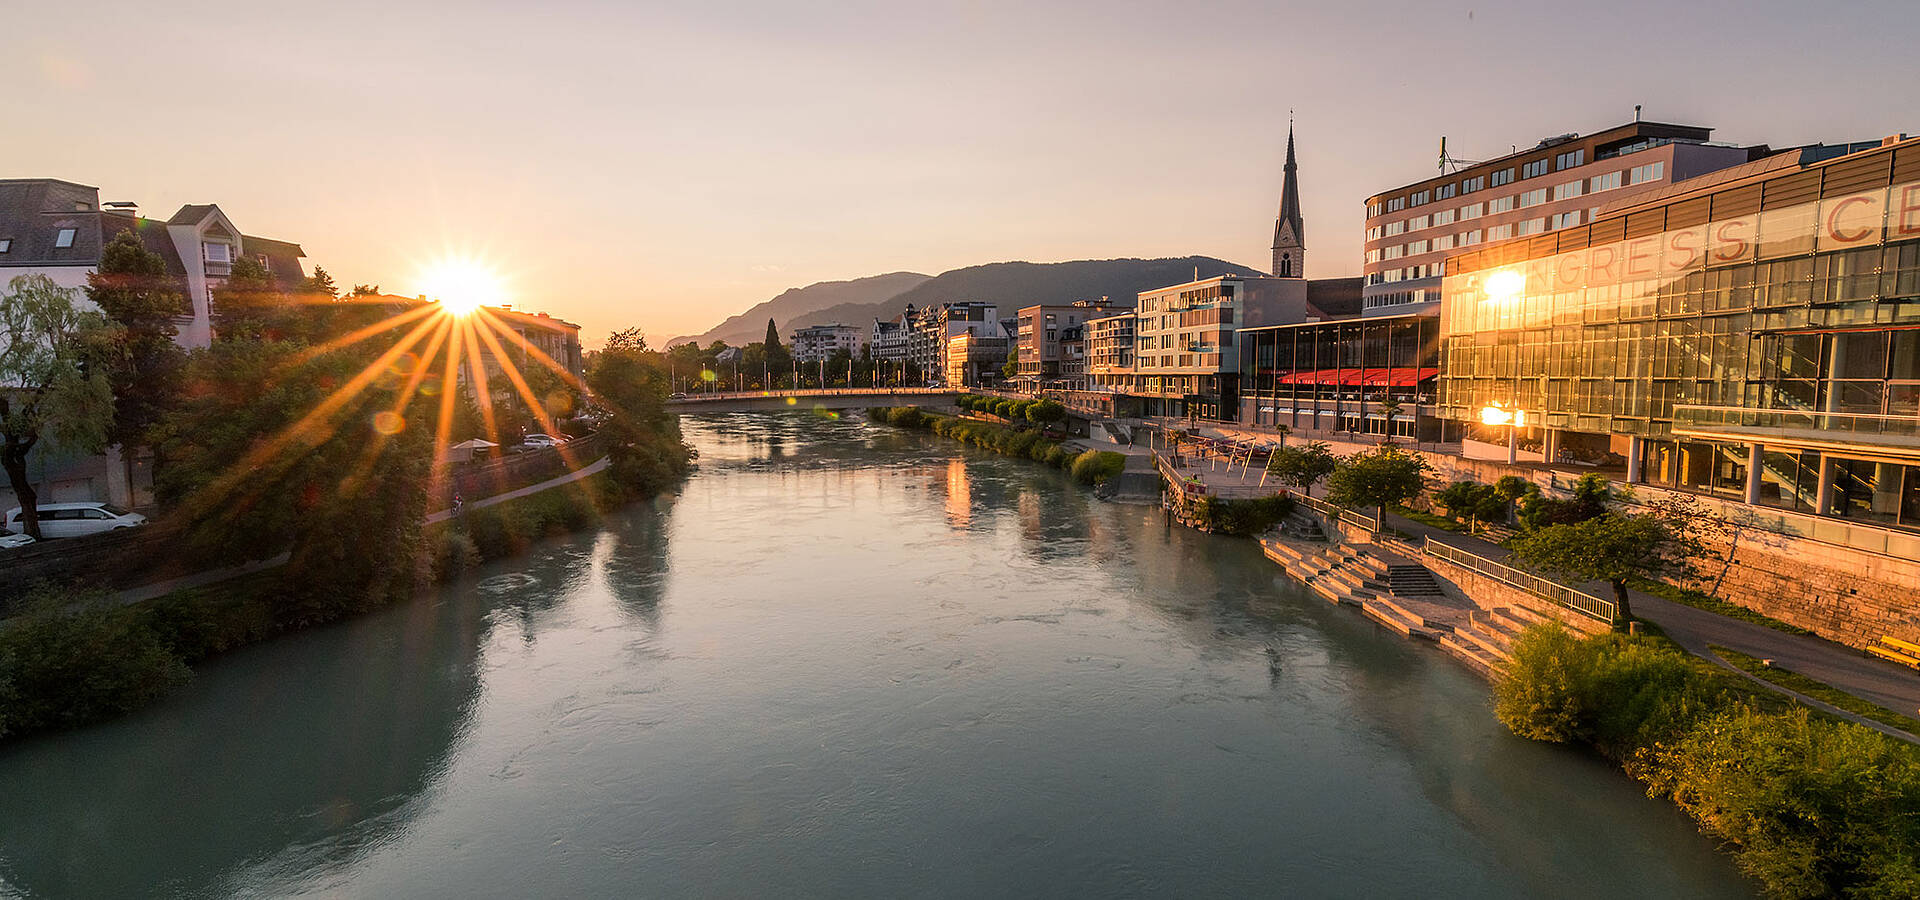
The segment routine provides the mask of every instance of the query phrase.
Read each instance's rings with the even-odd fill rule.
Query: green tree
[[[21,505],[23,530],[37,539],[41,536],[37,511],[37,496],[27,476],[27,456],[43,438],[66,449],[94,452],[104,449],[113,420],[113,400],[109,372],[120,333],[100,312],[77,308],[74,291],[59,286],[44,275],[25,275],[13,278],[0,298],[0,381],[7,388],[0,391],[0,462]]]
[[[303,292],[316,295],[322,296],[328,299],[336,299],[340,293],[330,274],[322,267],[316,266],[313,275],[304,280]]]
[[[1560,499],[1544,496],[1535,484],[1526,483],[1518,508],[1518,518],[1523,526],[1530,529],[1562,524],[1572,524],[1599,516],[1605,512],[1612,497],[1612,491],[1608,479],[1597,473],[1588,473],[1574,482],[1570,499]]]
[[[793,371],[793,360],[789,348],[782,343],[774,321],[771,317],[768,321],[765,337],[762,343],[765,370],[775,377],[781,376]]]
[[[1343,506],[1371,506],[1376,508],[1379,521],[1384,524],[1385,507],[1404,503],[1419,495],[1425,486],[1424,477],[1430,468],[1423,457],[1387,445],[1370,451],[1357,452],[1341,460],[1328,477],[1330,501]]]
[[[1266,472],[1282,483],[1296,487],[1311,496],[1312,486],[1333,472],[1338,462],[1326,443],[1314,441],[1303,445],[1283,446],[1274,449],[1267,460]]]
[[[114,401],[114,420],[108,441],[129,447],[147,442],[147,433],[174,404],[180,393],[187,353],[176,343],[176,318],[191,314],[191,306],[160,255],[150,251],[129,231],[122,231],[104,248],[98,270],[88,277],[87,297],[120,328],[120,348],[108,370]]]
[[[1618,623],[1632,618],[1627,583],[1637,577],[1656,579],[1692,577],[1696,572],[1696,562],[1707,555],[1705,548],[1680,525],[1661,516],[1609,512],[1580,522],[1547,526],[1524,533],[1511,544],[1514,558],[1535,568],[1579,582],[1602,580],[1612,585]]]
[[[607,443],[612,474],[618,485],[637,493],[654,493],[684,475],[691,459],[691,450],[681,441],[677,418],[667,410],[668,376],[658,355],[612,345],[594,355],[585,379],[596,401],[610,413],[599,429]]]
[[[1051,399],[1042,399],[1027,406],[1024,411],[1024,415],[1028,422],[1040,425],[1047,425],[1060,422],[1066,417],[1067,411],[1063,404]]]
[[[1002,368],[1002,373],[1005,378],[1012,378],[1018,375],[1018,367],[1019,349],[1017,344],[1011,347],[1006,361]]]
[[[605,349],[608,352],[629,352],[641,354],[648,352],[648,348],[645,335],[642,329],[636,326],[614,332],[608,338]]]

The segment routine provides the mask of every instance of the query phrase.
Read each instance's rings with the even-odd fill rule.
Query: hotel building
[[[1709,143],[1711,128],[1650,122],[1635,122],[1587,135],[1568,134],[1543,140],[1531,148],[1377,194],[1367,199],[1363,302],[1366,315],[1432,311],[1439,298],[1447,256],[1480,245],[1549,233],[1588,224],[1602,207],[1685,179],[1746,162],[1766,152],[1766,147],[1742,147]]]

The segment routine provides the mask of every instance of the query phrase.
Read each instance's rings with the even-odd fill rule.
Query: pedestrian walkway
[[[283,553],[270,559],[195,573],[120,591],[114,595],[115,604],[124,605],[148,601],[176,591],[194,588],[277,567],[286,563],[290,555]],[[610,463],[610,457],[603,457],[582,468],[543,482],[474,501],[465,505],[467,510],[484,508],[583,479],[606,469]],[[423,521],[427,525],[445,521],[454,515],[454,511],[450,509],[429,514]]]
[[[1822,682],[1896,712],[1912,715],[1920,711],[1920,674],[1867,656],[1855,649],[1811,635],[1790,634],[1629,589],[1629,597],[1635,616],[1655,623],[1682,648],[1739,673],[1709,649],[1713,644],[1772,661],[1778,666]],[[1451,532],[1388,513],[1387,526],[1420,538],[1426,538],[1496,560],[1504,560],[1511,554],[1506,548],[1476,537]],[[1573,586],[1604,598],[1612,597],[1612,586],[1604,582]],[[1776,691],[1778,686],[1753,678],[1756,683]],[[1816,704],[1852,720],[1858,717]]]

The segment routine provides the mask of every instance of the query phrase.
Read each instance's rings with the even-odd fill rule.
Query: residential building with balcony
[[[946,352],[949,338],[964,333],[974,333],[989,337],[1005,337],[998,317],[996,304],[983,301],[956,301],[917,308],[909,307],[905,315],[908,331],[906,365],[917,371],[924,382],[931,383],[943,378],[947,370]]]
[[[1124,312],[1090,319],[1086,323],[1087,391],[1113,391],[1119,379],[1132,374],[1134,363],[1135,314],[1130,308]]]
[[[1070,332],[1082,334],[1078,327],[1090,319],[1107,315],[1122,306],[1104,297],[1097,300],[1083,300],[1065,305],[1038,304],[1021,308],[1017,313],[1016,336],[1018,356],[1016,364],[1016,383],[1018,389],[1031,393],[1047,388],[1077,389],[1077,385],[1064,384],[1069,351],[1064,340]],[[1079,349],[1083,360],[1071,366],[1084,376],[1084,343]]]
[[[834,353],[843,350],[854,356],[858,356],[865,345],[865,338],[858,327],[834,323],[809,326],[795,330],[791,336],[792,356],[796,362],[817,362],[831,357]]]
[[[1446,259],[1452,254],[1486,244],[1556,232],[1590,223],[1602,207],[1682,180],[1749,161],[1767,152],[1767,147],[1743,147],[1710,143],[1712,128],[1638,121],[1586,135],[1568,134],[1545,139],[1530,148],[1376,194],[1366,200],[1363,306],[1367,315],[1387,315],[1436,310]]]
[[[897,363],[905,361],[909,355],[910,326],[906,315],[901,315],[889,320],[875,319],[870,332],[869,343],[874,359],[880,362]]]

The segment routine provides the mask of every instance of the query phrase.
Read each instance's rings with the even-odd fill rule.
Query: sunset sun
[[[438,301],[448,313],[465,317],[481,307],[497,307],[508,301],[508,297],[503,280],[497,271],[485,263],[469,257],[445,257],[425,267],[421,275],[421,283],[427,296]]]

